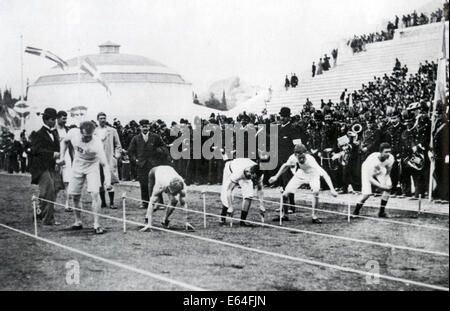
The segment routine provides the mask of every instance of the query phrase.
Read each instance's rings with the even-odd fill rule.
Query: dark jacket
[[[149,132],[147,142],[145,142],[142,134],[135,135],[131,141],[128,149],[128,153],[131,159],[136,160],[136,164],[138,168],[143,168],[144,166],[148,166],[152,167],[167,163],[168,150],[160,136]]]
[[[60,151],[59,135],[55,129],[52,133],[54,140],[51,139],[45,127],[42,127],[39,131],[35,132],[31,144],[31,154],[33,159],[31,163],[30,169],[32,180],[32,184],[38,184],[40,176],[42,175],[42,173],[48,170],[52,171],[55,170],[55,164],[54,153]]]

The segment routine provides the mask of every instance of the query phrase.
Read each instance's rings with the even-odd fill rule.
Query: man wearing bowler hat
[[[61,181],[55,169],[56,161],[59,157],[60,146],[58,133],[55,128],[57,113],[55,109],[51,108],[46,108],[42,115],[43,122],[44,124],[41,129],[36,132],[32,140],[31,151],[33,158],[30,169],[33,184],[39,185],[39,198],[46,200],[39,202],[39,218],[41,218],[44,225],[58,225],[54,218],[54,204],[46,201],[55,202],[57,193],[60,189],[62,185],[60,185]]]
[[[296,131],[294,127],[291,122],[291,109],[287,107],[282,107],[279,114],[280,116],[280,123],[278,127],[278,159],[277,161],[278,165],[275,171],[276,173],[281,168],[282,164],[284,164],[294,152],[294,144],[293,140],[300,138],[300,133]],[[284,189],[289,182],[293,175],[293,173],[289,170],[282,174],[281,179],[281,185]],[[290,193],[288,197],[288,203],[291,205],[295,205],[295,201],[294,194]],[[284,213],[284,221],[288,221],[287,213],[288,215],[288,207],[283,205]],[[295,211],[294,207],[290,206],[291,211]],[[272,220],[275,221],[279,221],[279,217]]]
[[[144,119],[139,122],[141,130],[141,133],[133,137],[130,143],[128,151],[130,158],[136,160],[137,175],[140,186],[142,203],[140,208],[147,209],[149,200],[148,177],[149,173],[152,168],[161,164],[161,155],[164,154],[168,155],[168,151],[160,135],[155,134],[150,132],[150,124],[149,120]]]

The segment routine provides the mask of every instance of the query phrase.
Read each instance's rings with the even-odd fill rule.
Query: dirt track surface
[[[140,233],[137,226],[129,226],[126,234],[122,234],[122,223],[106,219],[100,221],[109,230],[106,235],[96,236],[92,233],[92,216],[83,214],[85,229],[76,232],[67,228],[73,223],[73,215],[57,208],[56,219],[63,225],[49,228],[39,225],[40,236],[81,250],[173,279],[211,290],[423,290],[424,288],[397,282],[380,280],[378,284],[369,284],[364,276],[255,253],[160,231]],[[449,257],[374,246],[270,228],[218,227],[218,218],[208,217],[208,227],[204,230],[202,216],[192,214],[189,219],[197,229],[196,235],[287,255],[368,271],[371,261],[376,261],[382,274],[448,287],[449,279]],[[0,227],[0,290],[183,290],[183,288],[88,258],[5,229]],[[322,213],[323,225],[311,224],[309,213],[301,212],[291,215],[291,220],[285,226],[306,230],[443,252],[449,253],[449,232],[400,225],[384,224],[368,220],[356,220],[348,224],[345,217]],[[0,178],[0,223],[29,232],[34,232],[30,197],[38,189],[31,185],[28,176],[2,176]],[[397,220],[444,227],[448,228],[448,217],[425,217],[420,219],[402,218]],[[77,260],[80,266],[80,285],[67,284],[66,277],[69,270],[65,265],[72,260]],[[138,208],[137,202],[127,200],[127,219],[143,222],[145,211]],[[219,195],[207,194],[207,212],[220,213]],[[171,222],[174,231],[183,232],[184,212],[175,210]],[[200,192],[190,192],[188,196],[189,208],[202,210],[202,202]],[[120,187],[116,194],[116,205],[120,205],[120,194],[125,190],[130,197],[140,197],[136,187]],[[121,210],[102,209],[102,213],[121,218]],[[258,221],[257,208],[253,205],[249,218]],[[165,212],[158,210],[154,224],[158,226]],[[239,199],[235,199],[236,212],[234,217],[239,217]],[[266,206],[273,212],[276,206]]]

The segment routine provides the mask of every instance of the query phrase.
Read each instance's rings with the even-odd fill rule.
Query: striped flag
[[[102,79],[101,74],[93,63],[89,58],[85,58],[81,64],[80,69],[87,73],[89,75],[104,87],[109,94],[112,95],[111,91],[109,87],[106,82]]]
[[[65,70],[68,65],[67,62],[53,53],[49,51],[27,46],[25,50],[26,53],[32,54],[38,56],[43,57],[50,60],[54,62],[63,70]]]

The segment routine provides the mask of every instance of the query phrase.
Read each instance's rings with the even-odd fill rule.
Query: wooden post
[[[207,226],[206,213],[206,196],[204,188],[201,193],[202,193],[203,209],[203,224],[205,230]]]
[[[123,233],[126,233],[127,228],[126,227],[126,193],[125,191],[122,195],[122,204],[123,220]]]
[[[38,235],[37,226],[37,204],[38,198],[34,195],[33,194],[32,199],[33,214],[34,222],[34,234],[37,238]]]

